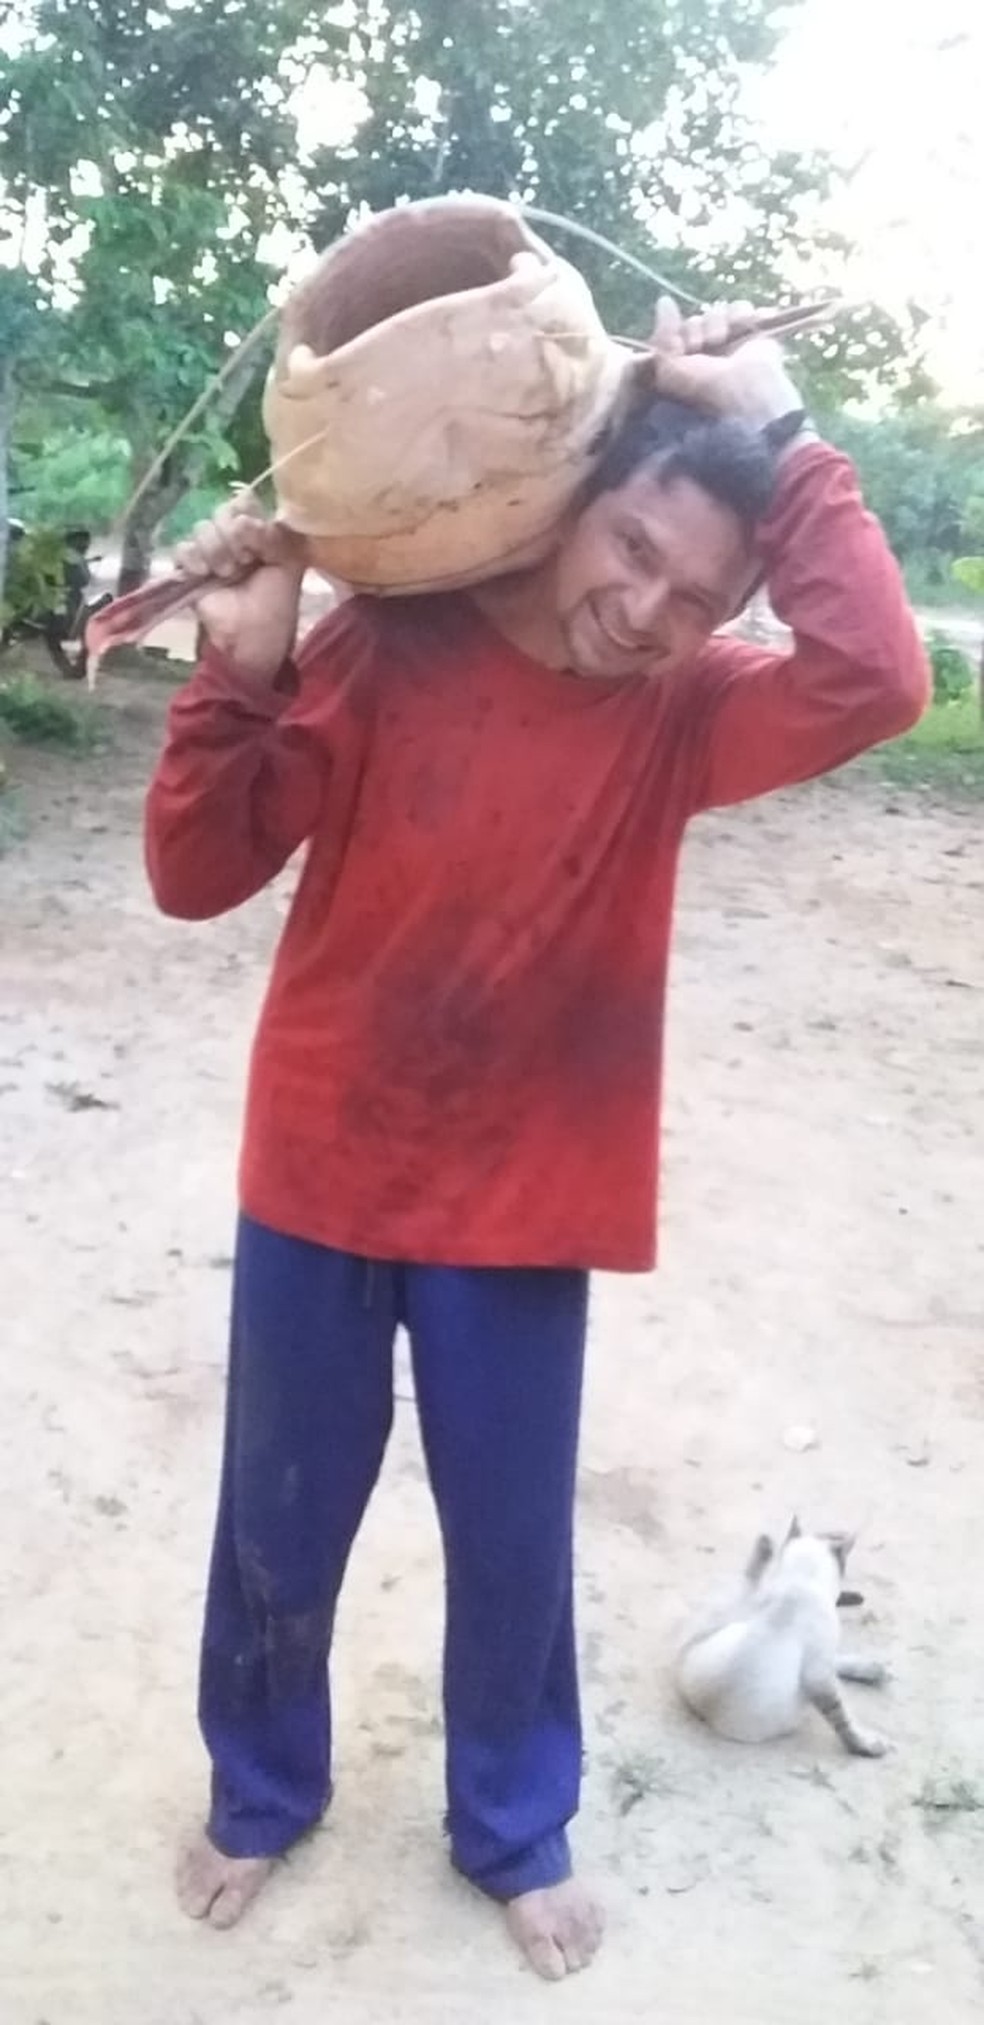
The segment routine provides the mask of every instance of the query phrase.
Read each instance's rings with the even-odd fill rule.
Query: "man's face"
[[[738,611],[749,595],[757,575],[753,546],[735,514],[687,478],[663,482],[645,469],[633,474],[619,489],[600,494],[578,518],[555,558],[556,611],[572,671],[586,677],[662,676],[691,661],[709,635]]]

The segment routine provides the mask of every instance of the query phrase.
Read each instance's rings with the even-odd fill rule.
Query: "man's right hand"
[[[210,521],[199,523],[190,538],[177,546],[174,559],[177,572],[188,579],[221,579],[221,586],[204,590],[195,607],[212,644],[247,680],[272,684],[292,650],[297,630],[301,586],[305,567],[303,538],[276,521],[264,519],[253,496],[243,492],[222,507]]]

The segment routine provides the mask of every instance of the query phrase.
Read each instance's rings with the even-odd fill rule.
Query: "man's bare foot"
[[[262,1888],[273,1868],[275,1858],[234,1858],[223,1855],[203,1832],[179,1858],[176,1873],[176,1887],[179,1907],[193,1919],[206,1919],[215,1928],[225,1930],[235,1925]]]
[[[601,1942],[604,1924],[601,1909],[586,1890],[573,1878],[553,1887],[531,1891],[512,1900],[505,1907],[507,1925],[513,1938],[535,1971],[544,1979],[557,1981],[588,1966]]]

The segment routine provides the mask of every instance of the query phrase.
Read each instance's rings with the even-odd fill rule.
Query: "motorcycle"
[[[85,642],[85,629],[91,617],[112,602],[112,593],[105,592],[93,598],[85,597],[92,578],[89,553],[92,538],[88,529],[70,528],[64,532],[61,571],[62,590],[58,608],[43,609],[15,617],[0,631],[0,651],[16,640],[42,642],[57,670],[64,679],[81,680],[86,677],[88,657]],[[8,522],[8,557],[15,556],[17,547],[29,534],[23,521],[11,518]]]

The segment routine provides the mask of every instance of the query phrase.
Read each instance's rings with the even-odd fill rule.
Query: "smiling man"
[[[172,712],[146,815],[149,876],[162,909],[188,919],[214,916],[249,899],[307,846],[254,1045],[243,1154],[225,1454],[202,1649],[200,1717],[213,1768],[210,1820],[178,1872],[185,1910],[230,1926],[290,1844],[318,1821],[330,1799],[329,1644],[345,1563],[382,1462],[392,1416],[392,1346],[398,1324],[410,1333],[424,1448],[445,1544],[448,1828],[456,1867],[505,1907],[509,1928],[537,1971],[555,1979],[588,1963],[601,1935],[597,1903],[572,1877],[567,1828],[578,1807],[581,1739],[573,1627],[572,1516],[589,1270],[646,1271],[653,1263],[663,1007],[677,854],[690,817],[815,775],[913,724],[927,700],[926,664],[892,558],[845,461],[810,432],[777,348],[754,338],[727,358],[705,354],[748,325],[744,311],[682,322],[668,306],[657,324],[662,398],[622,429],[552,557],[534,572],[450,597],[345,602],[294,652],[302,562],[288,534],[239,501],[198,532],[179,560],[189,575],[228,580],[199,601],[211,648]],[[714,635],[763,579],[794,643],[782,654]]]

